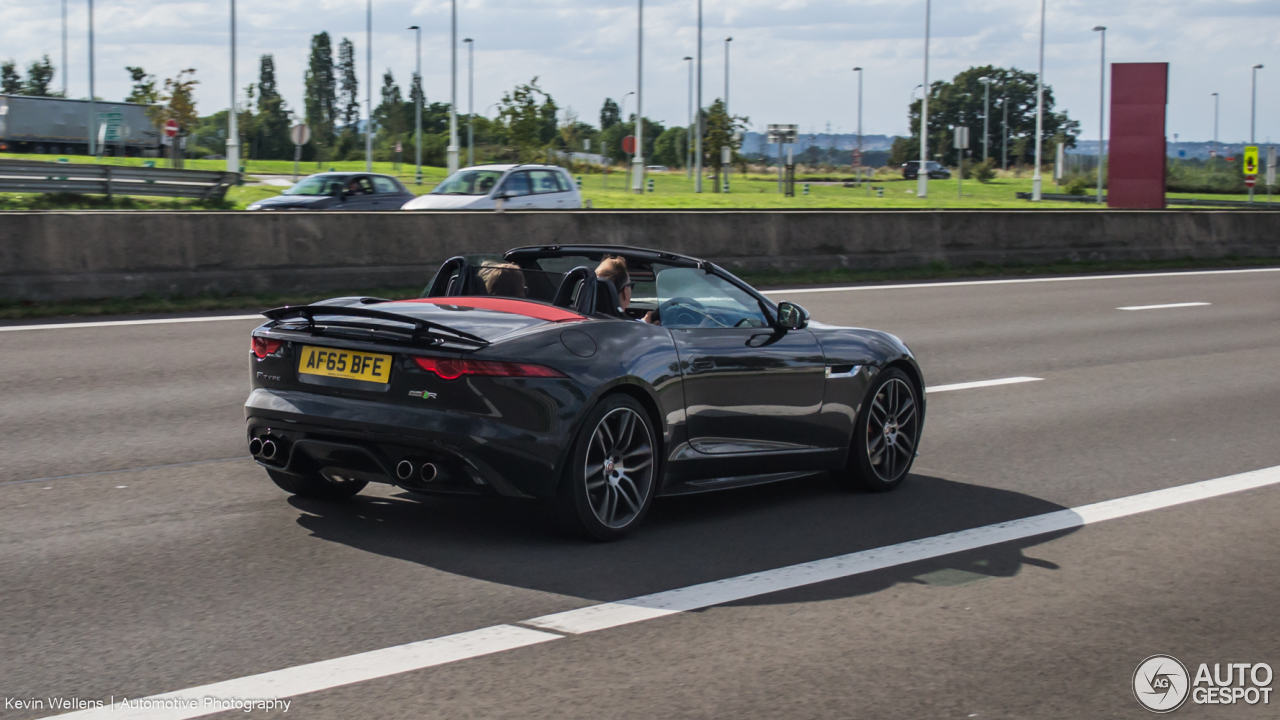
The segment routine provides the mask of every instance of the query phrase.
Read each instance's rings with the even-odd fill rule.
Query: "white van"
[[[503,198],[505,209],[580,209],[583,205],[581,194],[573,180],[563,168],[547,165],[525,164],[516,165],[502,164],[467,167],[455,172],[430,192],[409,201],[402,206],[402,210],[449,210],[458,209],[475,210],[494,209],[498,198]]]

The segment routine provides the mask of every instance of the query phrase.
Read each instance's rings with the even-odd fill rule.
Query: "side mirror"
[[[778,306],[778,323],[782,328],[790,330],[798,330],[807,327],[810,317],[809,313],[802,307],[788,301],[783,301]]]

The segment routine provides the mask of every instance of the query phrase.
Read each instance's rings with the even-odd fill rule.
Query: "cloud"
[[[924,0],[704,0],[703,95],[707,103],[724,93],[724,38],[732,34],[731,108],[759,127],[771,122],[798,122],[804,131],[854,128],[856,108],[854,65],[865,67],[864,128],[869,133],[905,133],[907,99],[922,78]],[[1221,138],[1239,140],[1248,134],[1249,66],[1260,62],[1269,66],[1259,74],[1259,139],[1280,134],[1280,3],[1267,0],[1049,0],[1044,74],[1062,106],[1081,121],[1087,138],[1097,135],[1098,34],[1090,28],[1106,24],[1109,62],[1166,61],[1171,63],[1169,134],[1206,140],[1212,132],[1211,92],[1222,93]],[[513,86],[535,77],[558,100],[594,122],[604,97],[618,98],[636,87],[636,0],[458,0],[458,38],[475,37],[475,108],[481,113]],[[230,102],[227,0],[96,0],[96,91],[111,100],[129,93],[125,65],[139,65],[164,78],[187,66],[197,68],[199,111],[211,113]],[[355,41],[361,80],[366,79],[365,3],[348,0],[279,0],[258,4],[239,1],[237,86],[255,82],[259,55],[274,54],[280,84],[291,107],[301,108],[303,78],[311,35],[323,31]],[[1035,70],[1038,60],[1039,4],[1031,0],[953,0],[933,3],[930,79],[945,79],[970,66],[992,64]],[[407,25],[422,25],[424,81],[429,100],[449,100],[449,0],[375,0],[373,7],[373,82],[390,68],[403,87],[414,67],[414,41]],[[695,54],[696,0],[649,0],[645,8],[645,115],[676,125],[686,118],[687,66],[680,58]],[[25,64],[45,54],[61,65],[61,4],[0,0],[6,22],[0,28],[0,56]],[[70,94],[83,97],[88,93],[86,7],[72,2],[70,24]],[[465,110],[466,47],[459,43],[459,102]]]

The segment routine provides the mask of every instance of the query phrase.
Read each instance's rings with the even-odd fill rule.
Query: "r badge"
[[[419,390],[412,390],[408,393],[410,397],[420,398],[425,400],[430,399],[437,399],[437,393]]]

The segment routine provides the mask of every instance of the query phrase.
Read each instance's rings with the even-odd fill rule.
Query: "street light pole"
[[[863,67],[856,67],[852,70],[858,74],[857,124],[857,148],[859,156],[859,164],[856,170],[856,180],[858,184],[862,184],[862,167],[861,163],[862,151],[862,109],[863,87]]]
[[[468,167],[474,166],[474,127],[473,114],[474,66],[473,59],[474,44],[472,38],[465,38],[464,41],[468,47],[468,163]]]
[[[1250,130],[1250,145],[1256,145],[1256,140],[1255,130],[1256,126],[1256,76],[1257,70],[1265,67],[1261,64],[1257,64],[1252,67],[1251,111]],[[1254,191],[1254,187],[1248,187],[1248,198],[1249,202],[1253,202]]]
[[[724,108],[726,117],[729,121],[729,142],[732,143],[732,129],[733,125],[729,102],[730,86],[730,44],[733,40],[732,36],[725,38],[725,81]],[[729,189],[729,180],[730,168],[727,164],[724,168],[723,186],[722,191],[726,193]]]
[[[89,101],[88,105],[89,113],[88,123],[89,135],[88,147],[90,156],[97,156],[96,139],[97,132],[96,121],[96,110],[94,80],[94,41],[93,0],[88,0],[88,37],[89,71]]]
[[[1216,92],[1210,93],[1214,100],[1214,121],[1213,144],[1213,158],[1216,159],[1218,152],[1218,138],[1219,102],[1219,94]]]
[[[928,190],[928,167],[927,163],[928,131],[928,107],[929,79],[928,72],[931,6],[931,0],[926,0],[926,7],[923,72],[924,80],[922,84],[922,100],[920,122],[920,163],[917,175],[917,198],[926,198]]]
[[[62,14],[62,86],[63,96],[67,98],[68,92],[68,78],[67,39],[67,0],[62,0],[61,6]]]
[[[1107,28],[1103,26],[1095,26],[1094,31],[1100,32],[1101,45],[1100,54],[1100,97],[1099,124],[1099,147],[1097,173],[1097,204],[1103,204],[1104,183],[1103,174],[1105,151],[1105,35]]]
[[[1003,96],[1001,102],[1003,113],[1003,120],[1002,125],[1003,129],[1002,148],[1002,170],[1007,170],[1007,156],[1009,132],[1008,121],[1008,113],[1007,96]]]
[[[633,91],[623,94],[620,103],[620,121],[624,123],[626,122],[627,116],[625,112],[625,105],[628,97],[637,93]],[[629,156],[627,160],[628,163],[625,170],[628,177],[626,178],[629,182],[629,176],[633,169],[630,160],[631,153],[627,153],[624,147],[623,150],[624,153]]]
[[[688,69],[688,121],[686,127],[686,174],[688,179],[692,179],[693,175],[693,67],[691,56],[686,56],[682,59],[689,62]]]
[[[367,33],[366,62],[367,83],[366,92],[367,101],[366,142],[366,172],[372,172],[372,141],[373,119],[372,94],[372,17],[371,0],[367,0],[366,5],[366,29]]]
[[[450,132],[447,156],[448,172],[451,174],[457,171],[459,166],[459,157],[457,119],[457,59],[456,55],[457,33],[457,0],[452,0],[451,5],[451,99],[450,108]]]
[[[637,0],[638,15],[637,38],[637,118],[635,126],[636,151],[632,161],[632,190],[638,194],[643,193],[644,158],[643,153],[643,113],[642,109],[643,87],[643,0]]]
[[[415,106],[415,161],[416,167],[415,184],[422,185],[422,170],[421,151],[422,131],[421,127],[422,115],[422,96],[418,94],[413,98]],[[415,31],[416,59],[416,78],[418,87],[422,87],[421,72],[421,30],[419,26],[415,25],[408,28]],[[410,94],[415,94],[412,88]]]
[[[702,101],[702,35],[703,23],[702,0],[697,0],[697,43],[696,60],[697,68],[695,126],[695,166],[694,171],[695,193],[701,193],[703,189],[702,166],[702,126],[703,122]]]
[[[236,43],[235,0],[231,0],[230,27],[230,83],[231,97],[228,127],[228,134],[226,142],[226,168],[228,172],[239,172],[239,152],[236,93]],[[171,140],[176,144],[180,141],[176,137]]]
[[[1039,57],[1039,69],[1037,77],[1037,103],[1035,153],[1035,167],[1033,177],[1033,185],[1032,200],[1037,202],[1041,200],[1042,194],[1041,188],[1042,184],[1041,169],[1042,155],[1043,113],[1043,87],[1046,1],[1041,0],[1040,36]]]
[[[984,122],[983,145],[983,163],[990,157],[989,147],[990,133],[989,129],[990,101],[990,90],[991,78],[983,78],[983,83],[985,87],[984,100]]]

